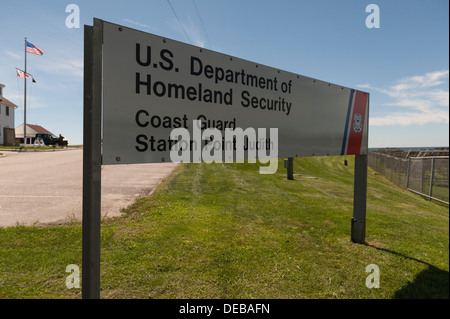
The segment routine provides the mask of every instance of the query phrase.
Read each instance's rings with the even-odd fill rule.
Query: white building
[[[18,108],[16,105],[7,99],[3,96],[5,85],[0,84],[0,145],[4,145],[7,140],[11,140],[14,141],[14,137],[12,135],[14,131],[15,123],[15,119],[14,117],[15,113],[15,109]]]
[[[36,136],[36,134],[45,134],[52,135],[54,134],[43,127],[38,125],[27,124],[26,132],[27,138],[28,139],[32,138],[31,139],[31,143],[32,141],[33,143]],[[16,138],[22,139],[24,135],[24,125],[22,122],[22,124],[18,126],[15,130],[15,134]]]

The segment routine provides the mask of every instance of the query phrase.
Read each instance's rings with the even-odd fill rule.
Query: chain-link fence
[[[368,164],[371,168],[387,177],[391,181],[400,186],[409,190],[427,197],[444,203],[449,204],[449,156],[408,157],[404,158],[390,155],[380,152],[374,152],[370,151],[368,158]]]

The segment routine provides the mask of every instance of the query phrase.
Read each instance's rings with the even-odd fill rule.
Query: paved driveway
[[[0,157],[0,227],[13,226],[17,224],[24,225],[41,225],[62,223],[72,219],[81,220],[82,212],[82,149],[48,152],[16,152],[0,151],[7,156]],[[169,175],[179,164],[173,163],[158,163],[156,164],[144,164],[103,166],[102,173],[102,216],[112,217],[121,215],[120,210],[132,203],[140,196],[148,195],[161,180]]]

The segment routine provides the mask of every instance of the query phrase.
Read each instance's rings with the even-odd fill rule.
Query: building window
[[[9,117],[9,107],[5,107],[6,111],[5,113],[7,117],[8,115]]]

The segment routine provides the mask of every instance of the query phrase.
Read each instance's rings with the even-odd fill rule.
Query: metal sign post
[[[292,157],[290,157],[286,160],[285,160],[287,172],[287,179],[290,180],[294,180],[293,173],[294,175],[293,168],[293,162],[294,158]]]
[[[87,299],[96,299],[100,298],[100,238],[101,216],[101,96],[102,90],[101,86],[102,72],[102,23],[94,19],[94,26],[85,26],[84,35],[84,107],[83,152],[83,198],[82,231],[82,298]]]
[[[367,186],[367,155],[355,155],[355,164],[354,187],[353,217],[351,225],[351,240],[356,243],[365,244],[366,214],[366,208]]]

